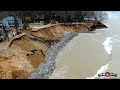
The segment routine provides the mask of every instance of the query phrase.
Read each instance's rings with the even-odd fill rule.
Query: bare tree
[[[0,19],[4,18],[6,16],[13,15],[11,16],[15,16],[17,15],[21,20],[25,20],[23,19],[27,16],[30,16],[32,18],[37,16],[38,15],[44,15],[45,17],[48,21],[52,19],[58,20],[58,21],[62,22],[66,21],[67,22],[79,21],[84,20],[85,17],[90,18],[96,18],[98,20],[102,21],[106,19],[107,17],[107,13],[103,11],[0,11]]]
[[[107,13],[104,11],[94,11],[95,16],[97,19],[97,20],[101,21],[105,21],[108,17]]]

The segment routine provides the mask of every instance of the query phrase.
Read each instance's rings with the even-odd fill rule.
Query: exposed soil
[[[25,34],[18,38],[13,39],[10,43],[5,43],[9,46],[2,49],[0,47],[0,79],[22,79],[30,75],[37,67],[41,65],[41,64],[46,62],[45,57],[46,54],[50,47],[59,41],[63,35],[72,32],[88,32],[93,30],[97,28],[105,28],[107,27],[103,24],[97,21],[92,21],[87,22],[83,22],[76,24],[59,24],[48,27],[45,28],[45,27],[38,30],[28,30],[21,32]],[[28,53],[31,49],[36,50],[34,54],[32,55],[27,56]],[[4,47],[4,45],[5,44],[1,43],[3,45],[0,45]],[[43,53],[40,51],[41,49],[43,52]]]
[[[26,56],[28,51],[32,49],[35,50],[33,49],[42,50],[45,54],[47,52],[48,48],[47,46],[42,43],[38,41],[33,41],[35,40],[30,39],[30,37],[25,35],[25,36],[22,37],[18,39],[14,40],[13,41],[10,46],[12,48],[20,48],[23,52],[24,58],[25,56],[30,63],[31,63],[34,68],[37,68],[38,67],[40,63],[44,62],[44,57],[41,53],[40,51],[36,51],[34,55]],[[20,50],[15,50],[18,51]]]

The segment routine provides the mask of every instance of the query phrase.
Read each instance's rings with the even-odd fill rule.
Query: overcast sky
[[[120,18],[120,11],[107,11],[109,19],[110,18],[112,18],[116,19]]]

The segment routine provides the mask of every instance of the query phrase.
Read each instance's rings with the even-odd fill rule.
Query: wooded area
[[[3,37],[1,39],[1,36],[7,37],[8,37],[8,34],[11,38],[11,34],[13,37],[14,35],[19,33],[20,31],[21,33],[21,28],[25,30],[30,27],[29,26],[28,23],[33,23],[35,22],[40,23],[40,21],[44,21],[44,25],[51,23],[54,24],[57,20],[60,23],[67,23],[78,22],[86,20],[97,20],[102,21],[106,19],[107,17],[107,13],[103,11],[0,11],[1,28],[0,29],[0,40],[4,41],[3,40]],[[13,27],[14,25],[16,29],[16,31],[11,31],[14,29],[10,29],[12,23]],[[13,21],[14,23],[10,22]],[[8,26],[9,28],[7,31]],[[12,18],[14,19],[9,19]]]
[[[106,19],[107,17],[107,16],[106,12],[102,11],[0,11],[0,19],[2,19],[7,16],[13,16],[17,17],[16,16],[20,18],[23,22],[25,21],[25,17],[37,18],[43,16],[46,20],[50,21],[52,18],[52,20],[56,20],[60,22],[74,22],[84,20],[85,18],[89,19],[92,18],[102,21]]]

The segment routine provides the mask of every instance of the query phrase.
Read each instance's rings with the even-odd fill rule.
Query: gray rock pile
[[[66,35],[64,35],[58,43],[54,45],[49,49],[45,59],[46,60],[48,61],[46,63],[39,66],[27,79],[48,79],[50,75],[52,75],[53,72],[55,68],[55,60],[58,53],[59,52],[60,52],[65,45],[73,38],[79,34],[80,33],[77,33],[73,32],[75,33],[70,33]]]

